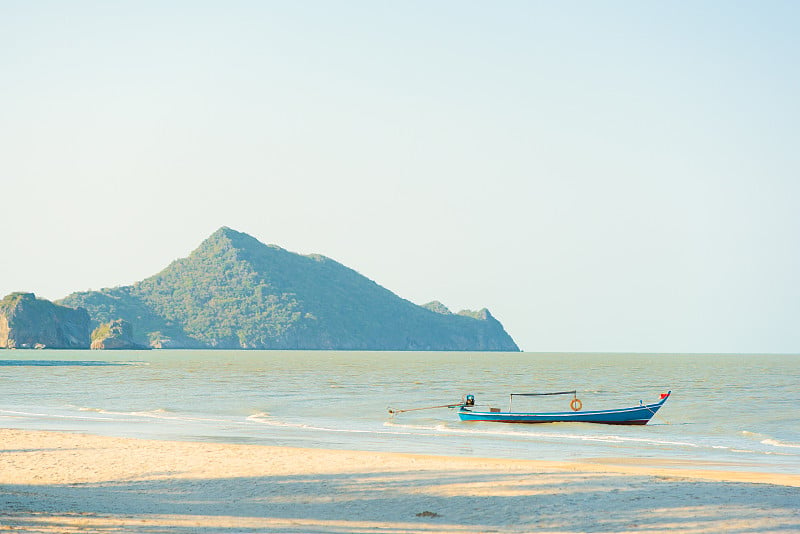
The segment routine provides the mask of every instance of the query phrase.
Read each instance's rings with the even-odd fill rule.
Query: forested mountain
[[[264,245],[249,235],[224,227],[214,233],[186,258],[177,260],[156,275],[129,286],[71,294],[59,302],[64,305],[85,308],[97,324],[122,319],[132,325],[136,341],[156,347],[195,348],[389,350],[440,350],[517,351],[518,347],[496,319],[486,310],[452,315],[440,302],[418,307],[340,263],[320,255],[298,255],[274,245]]]

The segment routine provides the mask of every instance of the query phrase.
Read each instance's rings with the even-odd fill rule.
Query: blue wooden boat
[[[556,412],[513,412],[510,407],[507,412],[503,412],[496,408],[489,408],[485,410],[479,410],[475,405],[474,396],[467,395],[464,401],[459,407],[458,415],[462,421],[484,421],[510,423],[540,423],[563,422],[579,422],[622,425],[646,425],[650,420],[669,398],[671,391],[662,395],[658,402],[650,404],[643,404],[641,400],[639,405],[627,408],[603,410],[581,411],[582,403],[575,395],[576,391],[570,392],[512,394],[512,404],[514,396],[531,396],[573,394],[573,399],[570,404],[572,411]]]

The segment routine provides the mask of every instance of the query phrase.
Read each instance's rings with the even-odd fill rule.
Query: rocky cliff
[[[101,325],[92,332],[91,339],[91,349],[98,350],[138,350],[149,349],[150,347],[134,342],[133,327],[126,321],[119,319]]]
[[[90,341],[91,323],[89,315],[85,309],[75,309],[55,304],[47,300],[36,298],[33,293],[13,293],[0,300],[0,348],[41,348],[64,349],[84,349],[89,347]]]
[[[453,314],[441,303],[433,303],[426,308],[403,299],[353,270],[331,259],[318,255],[302,256],[273,245],[264,245],[249,235],[222,227],[202,243],[189,257],[177,260],[161,272],[134,285],[68,295],[61,303],[69,306],[86,308],[96,324],[120,318],[134,326],[136,343],[175,348],[395,350],[517,351],[518,347],[496,319],[486,310]]]

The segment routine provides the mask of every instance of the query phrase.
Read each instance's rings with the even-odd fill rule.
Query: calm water
[[[0,427],[71,431],[120,436],[510,458],[562,460],[623,456],[700,461],[726,469],[800,473],[800,412],[795,401],[800,373],[800,356],[483,353],[413,353],[218,351],[0,351]],[[556,391],[577,389],[585,410],[621,407],[658,400],[659,394],[672,389],[673,395],[649,425],[640,427],[575,424],[517,425],[460,422],[454,409],[418,410],[391,417],[387,408],[402,409],[459,402],[464,394],[473,393],[479,403],[508,408],[508,393]],[[570,396],[514,400],[515,410],[567,410]]]

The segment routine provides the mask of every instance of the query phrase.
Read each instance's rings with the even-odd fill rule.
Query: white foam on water
[[[172,421],[197,422],[224,422],[224,419],[212,418],[205,416],[192,416],[185,414],[180,414],[164,408],[158,408],[150,410],[134,411],[126,412],[94,407],[82,407],[68,406],[68,408],[75,409],[81,412],[86,412],[95,413],[122,418],[123,419],[116,419],[113,417],[103,418],[107,420],[117,420],[133,421],[137,418],[148,419],[160,419]],[[51,415],[40,414],[43,416],[54,416],[68,418],[72,417],[81,418],[67,414]],[[93,419],[101,419],[99,418],[90,418]]]
[[[271,421],[271,415],[266,412],[258,412],[246,417],[247,422],[248,420],[253,422],[269,424]]]
[[[314,431],[350,434],[364,434],[387,435],[419,435],[417,433],[394,431],[385,431],[373,429],[339,428],[287,421],[283,420],[275,419],[266,414],[255,414],[245,418],[249,421],[263,425],[268,426],[300,429]]]
[[[764,439],[760,443],[777,447],[796,448],[800,449],[800,444],[796,443],[786,442],[774,439]]]
[[[780,439],[760,433],[745,430],[740,432],[741,435],[747,438],[757,441],[761,444],[773,447],[777,447],[795,449],[795,448],[800,449],[800,443]]]
[[[6,410],[0,410],[0,414],[8,414],[18,418],[36,418],[73,420],[90,421],[115,421],[119,419],[108,417],[102,417],[86,415],[50,413],[25,412]]]
[[[519,439],[542,440],[570,440],[613,443],[623,443],[688,447],[697,448],[702,446],[696,443],[649,438],[641,438],[616,435],[598,435],[575,433],[533,431],[529,430],[510,430],[463,428],[454,428],[443,424],[431,426],[421,425],[409,425],[387,422],[386,425],[419,430],[425,430],[467,436],[472,435],[488,437],[513,437]]]

